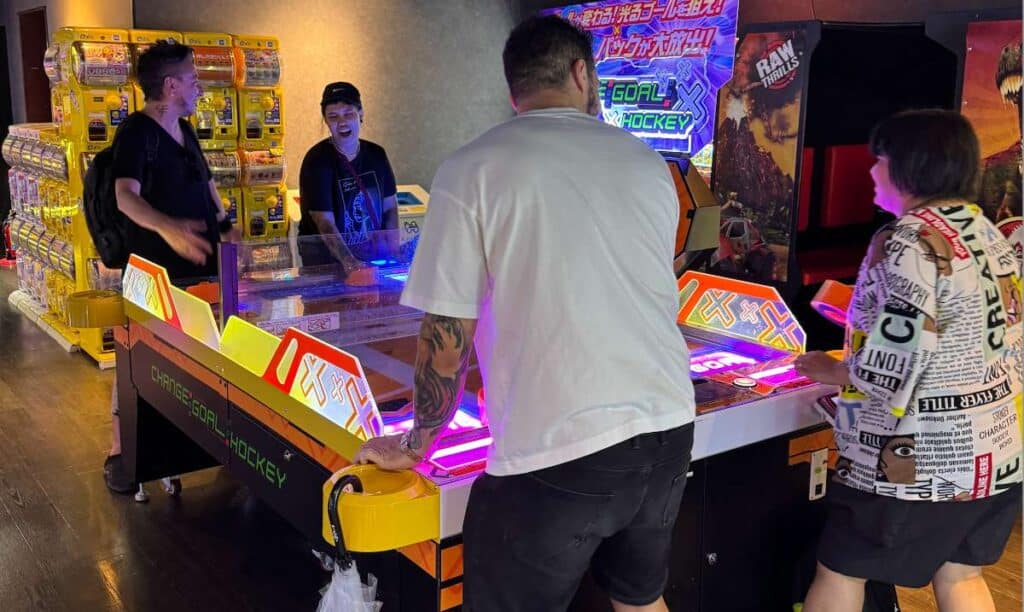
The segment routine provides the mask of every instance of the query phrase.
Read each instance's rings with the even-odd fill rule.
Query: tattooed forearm
[[[428,444],[449,422],[457,407],[464,386],[476,321],[428,314],[424,318],[419,335],[415,377],[415,431],[411,434],[410,446],[422,443],[421,438],[426,436]]]

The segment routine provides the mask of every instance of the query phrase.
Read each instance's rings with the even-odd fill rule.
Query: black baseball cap
[[[323,92],[321,102],[321,113],[329,104],[342,103],[349,104],[355,106],[361,110],[362,108],[361,97],[358,89],[350,83],[346,82],[334,82],[326,86]]]

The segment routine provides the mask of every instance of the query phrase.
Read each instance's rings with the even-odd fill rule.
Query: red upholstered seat
[[[874,194],[873,184],[869,171],[875,161],[866,144],[830,146],[825,149],[821,203],[821,215],[820,222],[822,227],[839,227],[847,225],[870,223],[873,219],[875,210],[873,202]]]
[[[852,247],[844,246],[821,249],[798,253],[798,263],[801,273],[802,284],[805,286],[818,284],[828,280],[842,280],[855,278],[866,249],[866,245],[862,247]]]
[[[798,196],[798,214],[797,231],[803,231],[807,229],[809,225],[811,201],[811,191],[814,166],[814,147],[804,147],[802,155],[802,159],[800,180]]]

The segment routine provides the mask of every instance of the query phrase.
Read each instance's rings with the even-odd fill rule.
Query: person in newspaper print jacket
[[[797,371],[819,382],[841,386],[834,433],[840,456],[828,495],[828,517],[818,550],[818,571],[804,607],[805,612],[861,610],[865,579],[919,588],[931,581],[940,610],[995,610],[980,568],[999,560],[1021,507],[1021,455],[1022,341],[1020,265],[1011,246],[969,199],[974,196],[979,174],[979,143],[969,123],[957,112],[931,110],[902,112],[879,123],[871,135],[871,148],[878,160],[872,168],[876,205],[897,217],[874,235],[859,271],[848,315],[845,358],[842,362],[816,351],[799,357]]]

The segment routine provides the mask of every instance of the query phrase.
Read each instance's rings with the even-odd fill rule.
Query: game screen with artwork
[[[633,133],[659,151],[689,156],[707,180],[709,174],[718,89],[731,78],[734,56],[738,0],[603,0],[547,10],[541,13],[558,15],[591,32],[594,37],[594,54],[599,81],[603,120]]]

